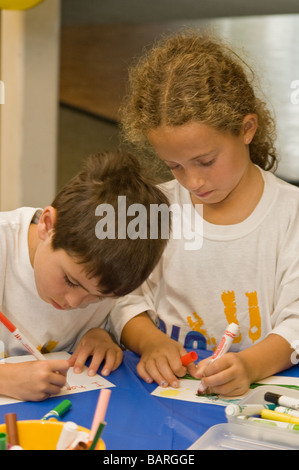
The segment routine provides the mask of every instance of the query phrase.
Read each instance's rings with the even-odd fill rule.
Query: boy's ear
[[[40,217],[38,224],[38,233],[39,237],[41,240],[45,240],[49,237],[51,237],[56,219],[56,210],[55,208],[51,206],[47,206],[43,211]]]
[[[243,129],[244,143],[246,144],[250,144],[254,136],[258,126],[258,116],[255,114],[249,114],[247,115],[246,115],[243,121]]]

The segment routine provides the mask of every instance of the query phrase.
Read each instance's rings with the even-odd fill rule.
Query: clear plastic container
[[[212,427],[192,445],[189,449],[194,450],[215,449],[246,450],[284,450],[299,449],[299,431],[290,430],[290,429],[277,428],[273,429],[271,426],[245,420],[241,420],[234,416],[228,416],[228,423],[219,424]],[[271,392],[299,399],[299,391],[279,386],[271,385],[264,385],[256,388],[249,393],[244,399],[240,400],[239,405],[250,404],[260,404],[265,405],[269,403],[264,398],[265,392]]]
[[[200,438],[191,446],[190,446],[188,450],[292,450],[299,449],[299,434],[297,437],[297,446],[293,445],[287,438],[288,437],[285,432],[259,427],[253,426],[246,424],[224,423],[213,426]]]

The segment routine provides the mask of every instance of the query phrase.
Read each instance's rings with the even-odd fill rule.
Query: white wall
[[[25,11],[1,10],[0,43],[0,77],[5,87],[5,104],[0,104],[0,210],[9,210],[22,206],[43,206],[51,203],[56,191],[57,137],[59,67],[60,19],[60,0],[46,0],[33,8]]]

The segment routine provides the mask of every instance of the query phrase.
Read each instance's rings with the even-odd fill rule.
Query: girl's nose
[[[194,191],[198,190],[204,186],[205,182],[204,178],[203,178],[198,170],[192,169],[185,172],[185,187],[190,191]]]

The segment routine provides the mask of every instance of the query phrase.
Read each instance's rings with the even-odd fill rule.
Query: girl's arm
[[[187,369],[182,364],[180,358],[186,351],[181,344],[173,340],[157,328],[146,313],[142,313],[131,319],[125,326],[122,331],[121,340],[125,347],[137,353],[141,358],[137,366],[137,370],[139,374],[146,382],[150,383],[154,381],[162,386],[170,385],[173,387],[179,387],[179,382],[178,377],[185,376]],[[189,373],[194,374],[196,368],[194,364],[189,364],[188,369]]]
[[[233,396],[241,395],[248,391],[250,384],[256,382],[288,368],[293,365],[292,360],[293,350],[284,338],[276,334],[269,334],[266,338],[257,344],[237,353],[228,353],[208,366],[208,360],[201,361],[198,366],[198,377],[202,377],[202,381],[204,385],[210,393],[214,393]]]

